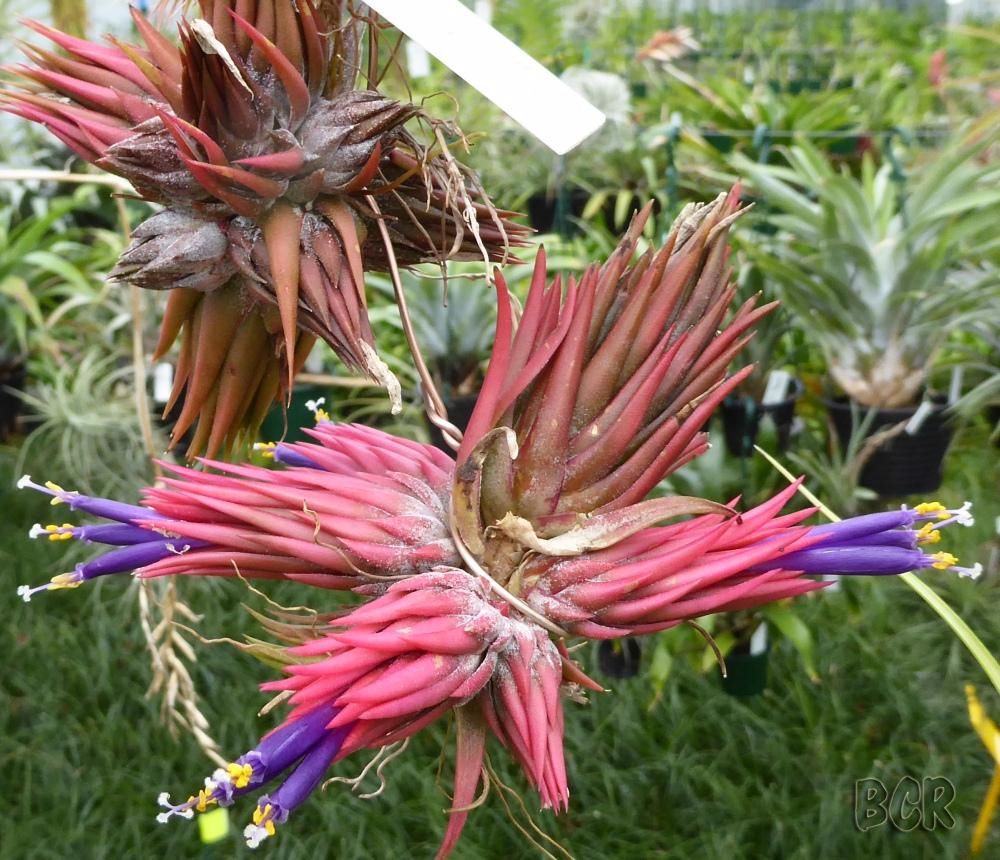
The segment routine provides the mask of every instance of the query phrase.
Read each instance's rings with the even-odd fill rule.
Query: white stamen
[[[29,539],[35,539],[48,534],[47,530],[39,523],[35,523],[29,531]]]
[[[33,594],[36,589],[34,589],[28,585],[22,585],[17,588],[17,595],[21,597],[25,603],[30,603]]]
[[[172,817],[177,816],[189,820],[194,817],[194,811],[191,807],[173,806],[170,802],[170,797],[168,792],[161,792],[157,798],[158,805],[166,808],[166,811],[159,813],[156,817],[157,822],[163,824],[167,823]]]
[[[252,849],[256,848],[269,836],[265,827],[250,824],[244,829],[243,833],[247,846]]]
[[[185,554],[191,549],[190,545],[184,545],[181,549],[177,549],[177,547],[173,544],[169,543],[165,545],[166,549],[173,554],[180,556]]]
[[[956,568],[960,576],[972,579],[974,581],[979,579],[983,572],[983,564],[976,562],[972,568]]]
[[[27,487],[32,485],[32,479],[29,474],[25,474],[17,481],[16,485],[17,489],[23,489]]]
[[[956,523],[969,527],[974,526],[975,520],[971,513],[972,503],[971,501],[966,501],[961,508],[955,512]]]
[[[325,397],[319,397],[321,398],[308,400],[305,405],[308,411],[315,415],[326,402]]]

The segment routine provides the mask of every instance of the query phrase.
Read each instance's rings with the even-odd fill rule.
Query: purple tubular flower
[[[912,570],[934,566],[935,559],[919,551],[892,546],[855,546],[843,545],[829,546],[821,545],[787,554],[780,558],[782,567],[789,570],[798,570],[808,575],[896,575]]]
[[[294,467],[302,467],[314,469],[322,469],[323,467],[300,452],[284,444],[279,443],[275,448],[273,452],[273,457],[275,461],[287,466]]]
[[[25,475],[16,483],[19,489],[30,488],[53,497],[52,504],[66,503],[72,510],[80,510],[98,517],[128,524],[138,521],[164,519],[150,508],[127,504],[103,498],[87,496],[74,491],[67,491],[55,484],[50,482],[45,485],[40,485],[32,481],[30,475]]]
[[[99,577],[131,571],[175,555],[182,554],[190,550],[209,546],[209,542],[177,538],[167,539],[153,532],[146,532],[154,539],[123,546],[105,553],[90,561],[77,564],[73,572],[57,575],[48,582],[36,587],[24,585],[17,588],[17,593],[26,602],[30,602],[34,594],[45,591],[72,588]]]
[[[102,576],[130,571],[149,565],[173,555],[182,554],[192,549],[201,548],[211,545],[206,541],[200,541],[174,538],[165,540],[161,535],[160,539],[121,547],[106,553],[88,562],[78,564],[75,570],[81,581],[86,581]]]
[[[971,568],[959,567],[956,558],[948,552],[927,553],[921,550],[921,545],[938,543],[941,539],[941,529],[954,524],[971,525],[973,521],[968,502],[961,509],[951,510],[936,502],[919,504],[916,508],[860,516],[812,528],[811,535],[814,539],[810,546],[780,556],[781,567],[808,575],[896,575],[913,570],[928,568],[953,571],[962,576],[977,578],[981,572],[981,564]],[[750,569],[755,573],[764,573],[769,567],[759,565]]]
[[[815,527],[812,532],[815,535],[829,536],[829,542],[842,543],[851,541],[855,538],[874,534],[912,525],[918,519],[915,511],[907,509],[895,511],[865,515]]]
[[[354,724],[326,731],[325,737],[310,750],[277,791],[270,795],[264,795],[260,798],[251,823],[243,830],[248,847],[255,848],[266,838],[275,834],[275,825],[285,822],[290,814],[316,789]]]
[[[301,757],[315,744],[325,730],[326,725],[335,717],[339,709],[328,703],[316,708],[297,720],[283,725],[263,738],[254,753],[270,776],[260,782],[268,781]]]
[[[911,530],[894,530],[858,536],[846,542],[840,539],[830,539],[817,543],[815,547],[831,547],[844,544],[855,547],[870,546],[876,547],[881,546],[897,547],[912,550],[917,549],[919,542],[918,532]]]
[[[160,533],[138,526],[121,523],[107,523],[94,525],[76,526],[68,525],[43,527],[37,524],[29,533],[32,538],[45,537],[53,541],[75,538],[86,543],[96,543],[115,546],[127,546],[160,540],[165,536]]]
[[[353,725],[329,731],[326,726],[340,711],[331,704],[327,703],[317,707],[302,717],[279,727],[264,737],[256,748],[250,750],[225,767],[217,770],[211,778],[206,779],[204,788],[181,804],[171,804],[167,792],[159,795],[159,804],[166,810],[156,817],[163,824],[175,816],[191,818],[195,812],[204,812],[214,805],[229,806],[237,798],[275,779],[299,760],[304,763],[320,749],[325,757],[327,767]],[[303,780],[293,781],[302,768],[301,764],[276,794],[280,794],[291,783],[290,793],[282,796],[282,808],[286,810],[285,816],[315,787],[315,783],[296,801],[296,788]]]

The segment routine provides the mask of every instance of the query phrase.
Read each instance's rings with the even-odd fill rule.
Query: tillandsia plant
[[[143,44],[94,44],[33,23],[32,28],[63,50],[63,54],[25,45],[31,64],[13,67],[20,88],[4,93],[1,108],[45,126],[83,159],[129,180],[143,198],[166,207],[138,227],[112,276],[145,288],[170,291],[157,356],[181,339],[175,386],[167,411],[184,402],[172,435],[176,442],[197,422],[188,454],[226,452],[251,440],[272,402],[287,392],[317,337],[326,342],[346,364],[383,383],[398,404],[398,383],[375,351],[364,291],[363,272],[433,260],[476,258],[501,260],[525,233],[492,207],[474,176],[451,158],[441,126],[435,128],[435,150],[430,150],[403,126],[422,111],[379,94],[377,24],[369,26],[368,69],[362,70],[364,32],[370,16],[360,17],[351,0],[324,3],[325,18],[310,0],[200,0],[201,18],[181,21],[179,47],[162,35],[134,8],[132,14]],[[357,87],[363,73],[369,88]]]
[[[106,552],[39,587],[19,589],[25,601],[40,592],[77,587],[95,578],[133,571],[142,579],[168,575],[286,579],[330,591],[351,590],[363,602],[350,608],[320,598],[321,609],[299,624],[281,616],[265,625],[281,644],[244,646],[285,673],[263,686],[292,707],[285,720],[179,804],[161,794],[162,822],[258,796],[245,836],[252,847],[269,837],[320,784],[330,766],[355,753],[396,744],[453,711],[457,728],[456,772],[450,819],[438,856],[450,853],[474,804],[490,734],[519,762],[545,808],[563,812],[569,803],[562,703],[601,689],[576,662],[566,644],[575,637],[609,639],[664,630],[704,614],[751,607],[822,588],[815,574],[895,574],[924,566],[975,575],[946,553],[929,553],[945,526],[971,521],[967,506],[955,511],[933,503],[812,528],[803,525],[812,510],[781,513],[797,489],[794,485],[747,512],[700,498],[643,499],[664,476],[706,449],[702,428],[713,408],[746,376],[747,369],[726,378],[727,367],[766,308],[750,300],[733,312],[726,233],[738,213],[738,191],[684,211],[664,245],[635,258],[647,208],[609,259],[564,284],[548,281],[541,253],[517,329],[502,277],[496,277],[499,306],[496,339],[483,389],[457,457],[366,427],[318,422],[311,442],[280,443],[269,449],[280,469],[202,461],[213,472],[165,464],[170,476],[146,491],[141,505],[127,505],[21,479],[19,485],[49,494],[54,502],[108,521],[97,525],[35,525],[31,536],[105,544]]]

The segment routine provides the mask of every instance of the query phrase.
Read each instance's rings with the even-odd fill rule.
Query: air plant
[[[661,478],[706,449],[701,429],[715,405],[747,374],[745,369],[727,378],[726,369],[756,320],[768,311],[749,302],[727,315],[735,290],[729,279],[727,231],[738,214],[738,191],[684,211],[664,245],[633,260],[647,209],[608,261],[566,284],[548,282],[541,254],[517,330],[503,280],[496,276],[499,307],[496,341],[482,392],[456,461],[434,448],[368,428],[319,422],[311,442],[275,444],[270,450],[278,469],[203,461],[213,472],[177,466],[135,506],[87,496],[24,478],[19,483],[108,522],[94,525],[35,525],[32,536],[103,543],[108,551],[37,588],[21,587],[23,599],[133,570],[141,578],[182,575],[288,579],[328,590],[351,590],[363,602],[295,623],[280,617],[265,625],[281,644],[245,646],[285,674],[263,686],[293,708],[282,723],[179,804],[161,794],[162,821],[234,803],[250,793],[258,798],[244,837],[252,847],[272,835],[321,782],[330,765],[364,749],[386,748],[452,712],[457,726],[456,772],[450,819],[438,856],[451,852],[474,805],[490,734],[518,761],[545,808],[565,811],[570,794],[563,746],[564,702],[601,689],[575,661],[566,643],[573,638],[610,639],[665,630],[702,615],[751,607],[823,588],[820,573],[892,575],[924,566],[976,575],[947,554],[927,552],[947,525],[971,522],[967,506],[955,511],[933,503],[812,528],[804,525],[812,510],[782,513],[797,488],[795,484],[746,513],[712,501],[682,497],[642,500]]]
[[[138,227],[112,276],[145,288],[170,291],[157,356],[162,355],[180,338],[180,355],[168,412],[184,402],[171,437],[176,442],[197,422],[188,454],[228,452],[250,440],[270,406],[290,385],[317,338],[324,340],[346,364],[380,382],[398,405],[398,383],[375,351],[364,292],[364,272],[431,260],[482,258],[501,260],[524,234],[491,206],[474,177],[450,157],[441,127],[436,125],[433,153],[403,126],[422,111],[378,93],[377,27],[370,29],[368,89],[358,89],[364,22],[349,0],[325,4],[326,18],[310,2],[200,0],[201,18],[181,21],[179,47],[162,35],[136,10],[131,11],[143,44],[94,44],[36,24],[29,25],[64,52],[24,46],[31,64],[13,67],[19,87],[3,94],[2,109],[45,126],[82,159],[129,180],[143,198],[166,207]]]

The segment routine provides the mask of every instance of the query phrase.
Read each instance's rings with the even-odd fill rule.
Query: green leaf
[[[818,681],[819,677],[815,662],[815,643],[810,629],[794,611],[791,607],[785,604],[772,604],[764,609],[763,613],[767,619],[792,645],[798,653],[810,680]]]

